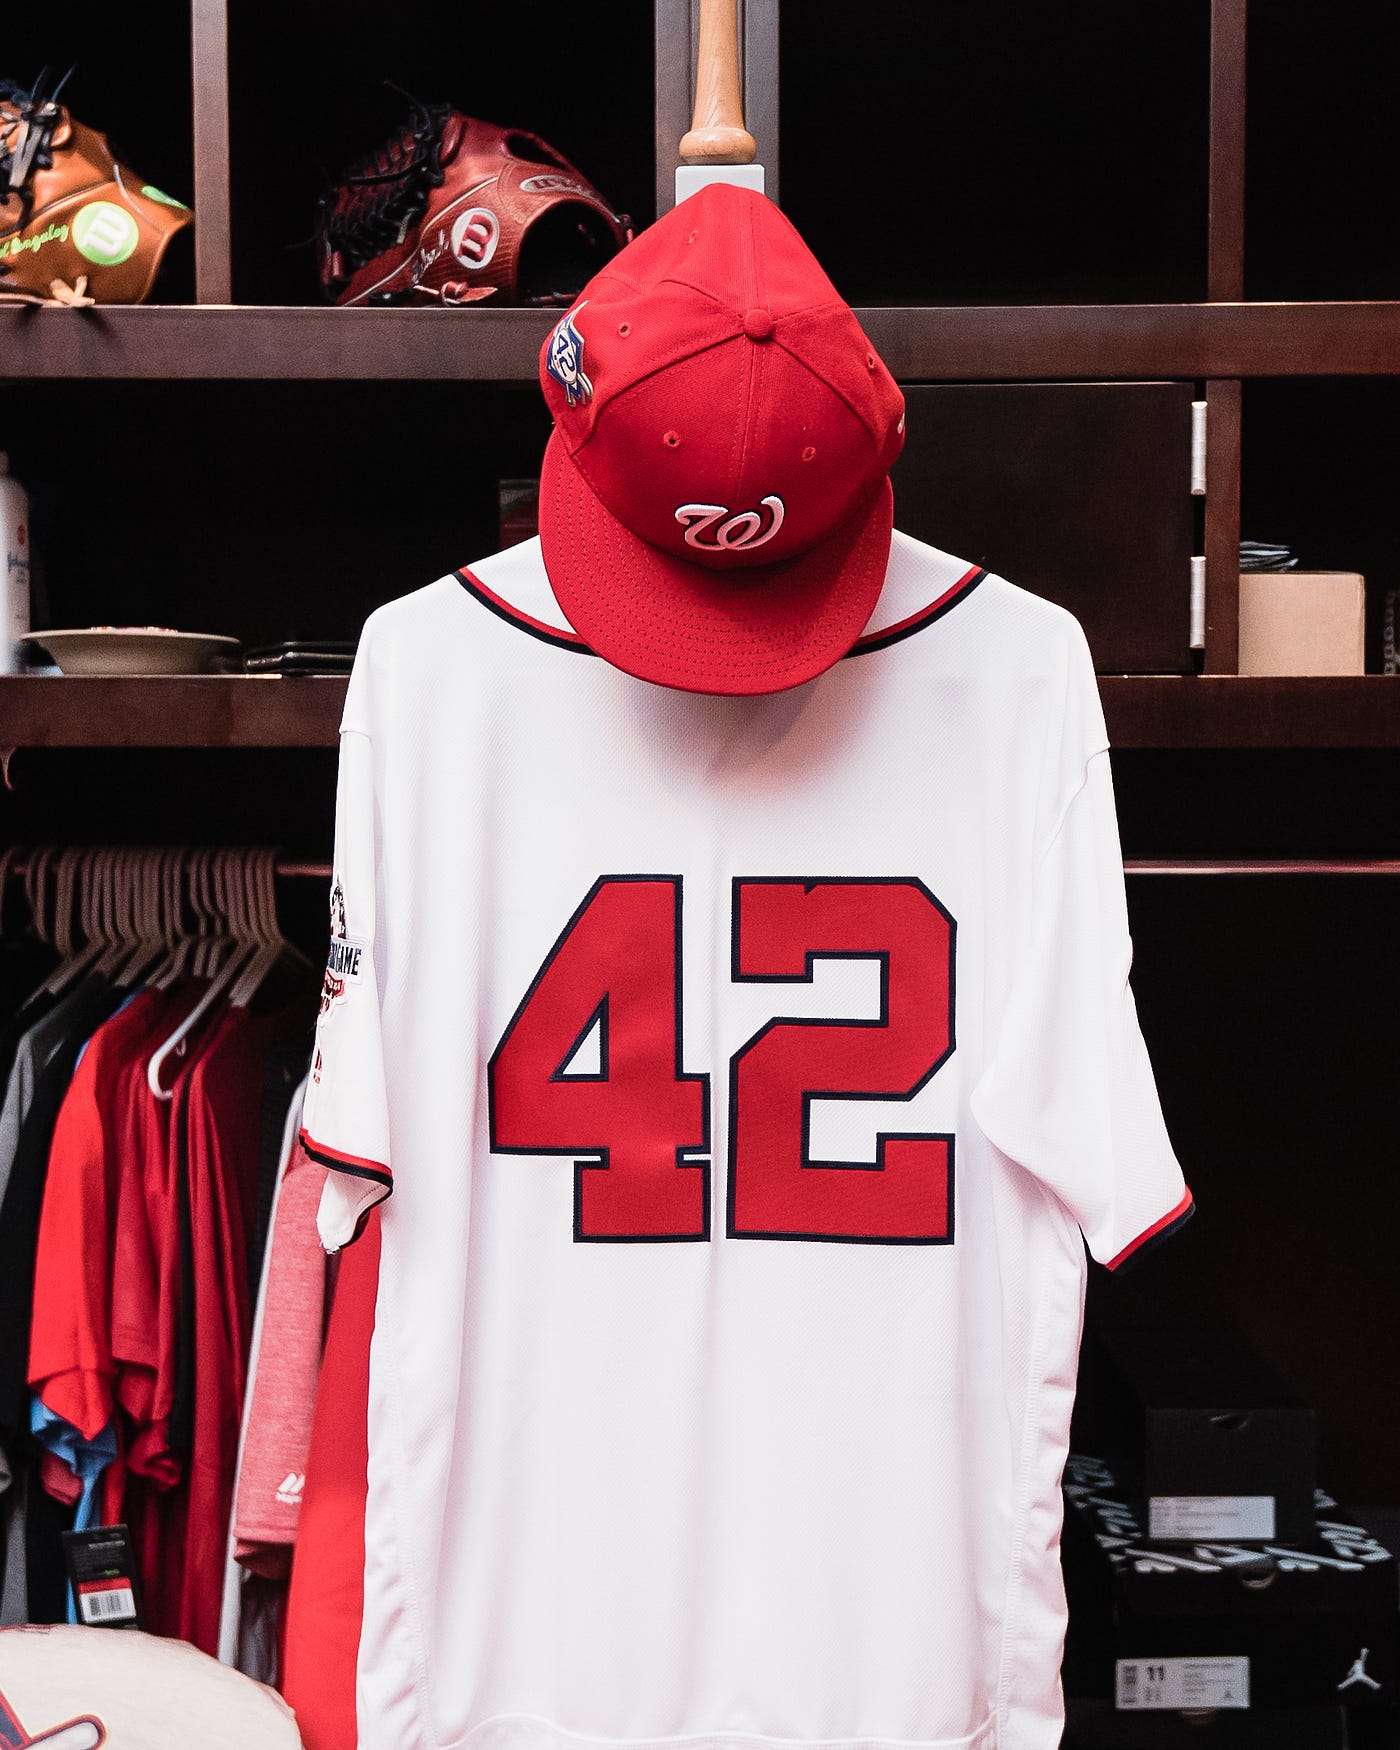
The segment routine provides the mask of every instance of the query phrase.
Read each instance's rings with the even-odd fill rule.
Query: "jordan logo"
[[[1370,1649],[1364,1646],[1352,1664],[1346,1677],[1336,1686],[1338,1691],[1344,1691],[1355,1685],[1362,1685],[1373,1691],[1380,1691],[1382,1685],[1366,1672],[1365,1665]]]
[[[106,1741],[107,1736],[104,1725],[93,1716],[81,1716],[33,1734],[27,1732],[0,1692],[0,1750],[86,1750],[98,1750]]]

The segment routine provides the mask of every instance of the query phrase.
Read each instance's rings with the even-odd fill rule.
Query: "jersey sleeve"
[[[1038,860],[1027,932],[987,1069],[971,1097],[974,1117],[996,1148],[1030,1172],[1069,1209],[1096,1260],[1113,1270],[1183,1224],[1194,1208],[1170,1143],[1128,979],[1132,953],[1108,752],[1102,749],[1088,757],[1081,784]]]
[[[325,1248],[334,1252],[357,1235],[370,1209],[392,1191],[388,1113],[382,1052],[379,983],[376,968],[377,811],[373,775],[373,749],[367,734],[346,728],[341,733],[329,947],[300,1139],[308,1156],[328,1170],[318,1214],[318,1228]]]

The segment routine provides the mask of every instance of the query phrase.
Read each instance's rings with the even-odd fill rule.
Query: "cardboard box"
[[[1350,572],[1293,572],[1283,573],[1247,572],[1240,574],[1239,609],[1239,672],[1243,675],[1268,676],[1361,675],[1364,671],[1365,595],[1363,575]]]
[[[1086,1343],[1082,1387],[1085,1402],[1076,1439],[1091,1439],[1112,1465],[1154,1541],[1184,1542],[1217,1537],[1237,1543],[1299,1541],[1312,1534],[1316,1460],[1315,1414],[1255,1352],[1239,1342],[1193,1332],[1107,1332]]]
[[[1255,1546],[1206,1540],[1186,1547],[1153,1541],[1111,1467],[1098,1458],[1073,1453],[1066,1466],[1063,1556],[1070,1617],[1064,1670],[1069,1694],[1113,1699],[1117,1710],[1138,1716],[1167,1713],[1345,1706],[1362,1712],[1395,1709],[1400,1679],[1400,1584],[1393,1553],[1326,1494],[1316,1496],[1317,1534],[1302,1546]]]

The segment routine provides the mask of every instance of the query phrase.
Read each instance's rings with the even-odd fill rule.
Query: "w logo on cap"
[[[698,503],[686,503],[675,510],[675,520],[685,528],[684,542],[700,551],[719,552],[748,550],[765,544],[779,532],[785,518],[785,505],[780,497],[770,493],[759,502],[761,508],[732,512],[726,506]]]
[[[550,338],[546,362],[547,371],[564,387],[569,408],[590,401],[593,395],[593,385],[582,369],[583,338],[575,327],[575,317],[585,306],[581,302],[576,310],[562,318],[553,331]]]

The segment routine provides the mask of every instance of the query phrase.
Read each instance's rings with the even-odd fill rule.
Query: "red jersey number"
[[[783,878],[735,880],[732,947],[734,981],[810,982],[817,958],[868,959],[880,966],[881,1013],[869,1020],[774,1018],[732,1058],[727,1230],[733,1237],[908,1244],[952,1242],[952,1136],[881,1130],[872,1162],[814,1161],[809,1142],[813,1100],[910,1100],[953,1051],[954,922],[922,884],[915,879],[802,881]],[[488,1066],[491,1148],[500,1154],[563,1154],[575,1159],[574,1235],[577,1240],[692,1240],[709,1238],[709,1149],[709,1078],[682,1070],[681,879],[675,875],[600,878],[561,933],[497,1046]]]
[[[579,1240],[691,1240],[709,1238],[709,1163],[684,1158],[709,1152],[708,1076],[687,1076],[680,1066],[681,886],[679,877],[612,877],[599,879],[556,941],[495,1051],[488,1067],[491,1145],[494,1152],[575,1156],[575,1238]]]
[[[879,1018],[846,1021],[779,1017],[768,1022],[732,1059],[727,1232],[735,1237],[924,1244],[952,1241],[952,1136],[879,1131],[873,1162],[814,1161],[811,1148],[812,1101],[909,1100],[925,1085],[953,1050],[953,922],[923,884],[914,879],[801,881],[740,879],[734,882],[733,975],[736,981],[811,982],[816,959],[864,959],[879,967],[881,1001]]]

